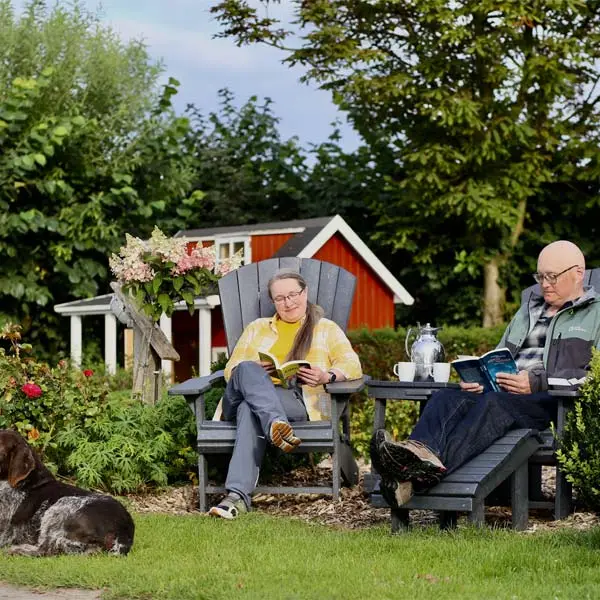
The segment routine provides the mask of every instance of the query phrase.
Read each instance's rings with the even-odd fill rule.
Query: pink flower
[[[20,388],[25,394],[28,398],[37,398],[42,395],[42,390],[37,384],[33,383],[26,383]]]
[[[172,271],[174,275],[181,275],[193,269],[200,268],[204,268],[210,271],[214,268],[215,262],[215,255],[214,246],[204,248],[202,247],[195,247],[190,253],[183,256],[178,260]]]
[[[89,369],[85,369],[84,371],[83,369],[83,374],[85,377],[89,377],[93,376],[94,372],[93,370]]]

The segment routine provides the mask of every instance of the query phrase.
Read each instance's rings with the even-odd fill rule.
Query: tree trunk
[[[482,327],[492,327],[501,324],[504,320],[504,307],[506,299],[506,289],[499,285],[499,272],[501,267],[509,260],[512,255],[512,251],[518,242],[519,238],[523,231],[525,220],[527,204],[526,200],[521,200],[517,207],[517,220],[514,228],[511,233],[509,243],[510,251],[502,255],[497,255],[486,264],[484,266],[483,320]]]
[[[500,286],[498,281],[499,277],[499,269],[502,258],[498,257],[493,257],[484,267],[483,327],[491,327],[503,323],[503,311],[505,300],[505,289]]]

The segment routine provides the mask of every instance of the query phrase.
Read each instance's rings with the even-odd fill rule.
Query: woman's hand
[[[531,390],[528,371],[521,371],[517,374],[501,373],[497,373],[496,380],[502,389],[507,392],[517,394],[532,394]]]
[[[460,386],[463,391],[475,393],[482,393],[483,391],[483,387],[482,385],[475,382],[468,383],[460,381]]]
[[[302,367],[298,370],[298,378],[302,383],[313,387],[324,384],[329,383],[331,376],[329,372],[315,366],[310,368]]]
[[[276,371],[275,367],[272,362],[268,361],[262,361],[258,360],[260,361],[256,361],[267,373],[267,374],[271,376],[275,376],[276,375]]]

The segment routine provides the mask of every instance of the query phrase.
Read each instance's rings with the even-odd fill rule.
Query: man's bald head
[[[546,303],[559,309],[565,302],[579,298],[583,293],[583,283],[585,268],[585,259],[582,252],[574,243],[564,240],[560,240],[551,243],[542,249],[539,255],[537,267],[539,275],[546,275],[540,283]],[[549,283],[547,275],[552,280],[557,275],[555,283]]]
[[[538,272],[549,272],[544,269],[540,269],[540,263],[550,263],[557,270],[553,272],[559,272],[573,265],[581,266],[585,271],[585,259],[583,254],[579,248],[572,242],[565,240],[559,240],[549,244],[541,250],[538,260]]]

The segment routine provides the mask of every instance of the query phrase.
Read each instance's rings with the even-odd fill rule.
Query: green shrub
[[[394,329],[386,328],[375,330],[365,329],[350,331],[348,336],[361,361],[363,372],[375,380],[394,380],[393,366],[396,362],[408,360],[405,349],[406,328]],[[444,346],[447,360],[453,360],[459,354],[470,354],[479,355],[495,347],[500,339],[505,327],[501,326],[489,329],[479,328],[461,328],[453,326],[442,329],[438,335],[440,341]],[[372,433],[374,414],[374,401],[368,398],[365,390],[360,394],[356,394],[352,400],[351,423],[352,442],[355,453],[368,458],[368,445]],[[395,438],[402,439],[408,436],[418,416],[418,403],[410,401],[388,401],[386,412],[386,427]],[[411,343],[415,340],[411,333]]]
[[[564,433],[557,454],[557,459],[567,478],[573,485],[579,497],[588,507],[600,512],[600,352],[594,349],[591,364],[591,370],[586,381],[581,388],[581,396],[574,401],[574,409],[568,412],[565,421]]]
[[[182,397],[166,397],[154,407],[131,399],[130,390],[119,390],[128,379],[126,372],[113,377],[88,369],[73,369],[63,359],[54,367],[28,356],[31,347],[20,342],[20,326],[9,324],[0,332],[0,336],[10,344],[9,351],[0,347],[0,428],[15,428],[36,448],[49,468],[62,477],[73,477],[82,485],[121,493],[138,490],[150,484],[162,485],[189,477],[196,464],[195,443],[196,437],[193,416]]]
[[[80,484],[86,487],[103,489],[118,493],[122,493],[142,490],[149,485],[163,486],[181,480],[185,475],[193,473],[196,464],[195,443],[195,426],[191,412],[183,398],[166,396],[154,407],[130,398],[112,397],[103,405],[101,412],[85,420],[83,427],[68,425],[57,434],[57,444],[67,450],[67,458],[61,470],[74,476]]]

